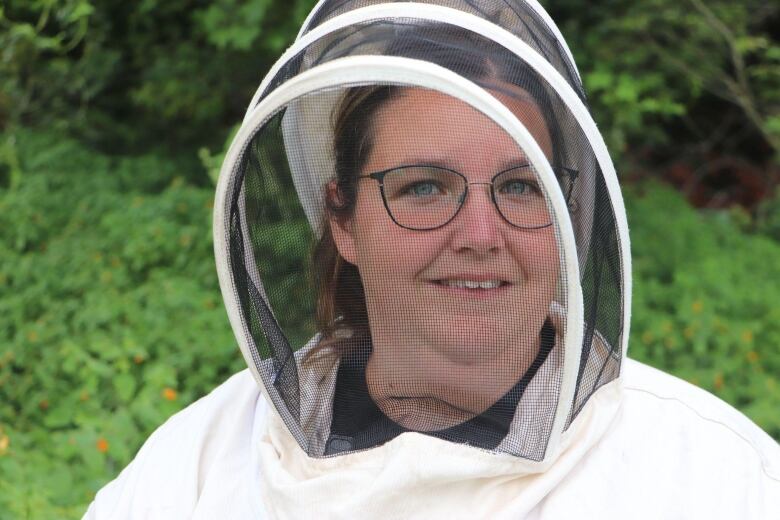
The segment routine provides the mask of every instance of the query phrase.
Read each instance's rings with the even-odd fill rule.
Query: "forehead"
[[[436,91],[422,88],[402,88],[379,108],[372,122],[372,132],[375,137],[372,151],[376,154],[392,154],[398,159],[412,160],[432,155],[438,160],[445,159],[449,162],[454,163],[472,160],[483,161],[487,158],[512,162],[526,156],[511,136],[492,120],[471,106],[460,100]],[[496,99],[507,107],[529,131],[549,159],[551,153],[551,140],[542,111],[527,91],[513,85],[503,84],[494,86],[489,91]]]

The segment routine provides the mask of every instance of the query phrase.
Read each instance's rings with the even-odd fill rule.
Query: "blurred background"
[[[3,0],[0,9],[0,518],[80,518],[97,489],[117,475],[153,428],[244,366],[221,302],[212,254],[211,215],[214,184],[224,151],[264,73],[292,40],[314,0]],[[761,0],[553,0],[542,2],[561,28],[578,62],[596,119],[612,152],[626,197],[634,259],[634,294],[630,355],[709,390],[741,410],[776,439],[780,439],[780,85],[780,4]]]

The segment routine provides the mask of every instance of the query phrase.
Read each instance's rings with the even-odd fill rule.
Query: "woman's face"
[[[364,286],[373,350],[365,373],[372,398],[388,417],[407,428],[426,431],[451,427],[483,412],[515,385],[529,367],[539,350],[539,336],[554,296],[560,268],[553,225],[538,229],[519,229],[503,219],[492,202],[488,185],[469,186],[467,198],[456,217],[443,227],[427,231],[408,230],[394,223],[384,206],[378,181],[360,179],[354,216],[346,222],[330,222],[339,253],[358,268]],[[362,174],[413,164],[439,165],[460,172],[471,183],[489,183],[498,172],[529,162],[513,139],[488,118],[461,101],[430,90],[408,88],[382,106],[372,119],[373,145]],[[550,138],[539,109],[522,90],[515,96],[495,94],[515,113],[550,157]]]

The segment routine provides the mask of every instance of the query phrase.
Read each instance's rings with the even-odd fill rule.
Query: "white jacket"
[[[780,519],[780,446],[740,413],[705,391],[638,362],[626,360],[621,378],[599,389],[570,430],[563,452],[544,473],[523,474],[521,461],[509,455],[498,455],[409,432],[375,449],[329,459],[307,458],[266,401],[248,370],[238,374],[163,424],[142,447],[134,461],[97,495],[85,519],[196,518],[201,519],[324,518],[458,518],[741,519]]]

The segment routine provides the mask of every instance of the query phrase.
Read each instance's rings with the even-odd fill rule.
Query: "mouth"
[[[440,290],[445,291],[450,294],[473,297],[490,297],[502,293],[510,287],[512,283],[497,277],[458,276],[431,280],[430,283]]]
[[[487,290],[496,289],[510,284],[502,280],[495,279],[483,280],[461,279],[440,279],[438,280],[433,280],[434,284],[444,287],[457,289],[478,290]]]

